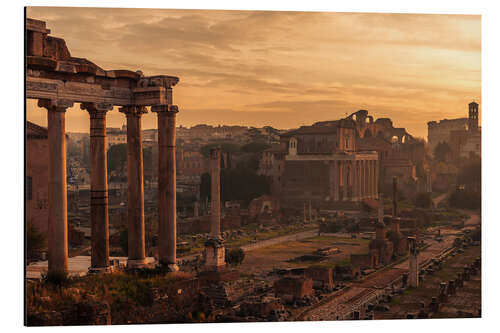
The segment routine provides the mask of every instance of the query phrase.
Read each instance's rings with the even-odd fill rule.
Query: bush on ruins
[[[232,266],[237,266],[241,265],[245,257],[245,254],[243,250],[244,249],[238,248],[229,251],[226,248],[226,252],[225,259],[226,263]]]

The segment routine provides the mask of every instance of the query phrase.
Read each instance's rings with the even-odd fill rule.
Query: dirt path
[[[437,207],[439,203],[445,199],[450,194],[448,193],[444,193],[442,194],[437,197],[433,199],[432,200],[434,207]]]

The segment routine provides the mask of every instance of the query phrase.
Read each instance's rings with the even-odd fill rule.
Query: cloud
[[[179,76],[181,80],[174,90],[174,102],[180,106],[179,123],[194,124],[198,121],[246,122],[250,125],[270,123],[280,128],[339,117],[362,108],[372,109],[397,120],[399,125],[424,137],[426,121],[445,116],[450,118],[463,116],[466,103],[472,99],[481,100],[481,17],[472,15],[432,15],[299,12],[140,9],[56,7],[28,7],[28,16],[46,21],[53,35],[64,38],[73,56],[86,58],[106,69],[142,70],[146,75],[165,74]],[[86,128],[81,117],[74,117],[68,113],[68,130]],[[154,126],[153,118],[146,118],[145,125]]]

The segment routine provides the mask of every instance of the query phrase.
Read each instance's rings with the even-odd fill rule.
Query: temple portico
[[[172,89],[179,81],[178,77],[162,75],[145,77],[140,71],[116,70],[105,70],[86,59],[72,57],[63,39],[52,37],[44,22],[27,18],[26,23],[27,46],[26,71],[26,98],[38,100],[38,106],[46,109],[48,117],[49,168],[48,219],[48,272],[68,271],[68,237],[65,126],[65,111],[76,103],[80,103],[80,109],[88,111],[90,118],[91,237],[91,256],[89,272],[110,272],[107,166],[106,149],[106,113],[117,105],[127,118],[128,227],[128,254],[127,267],[132,268],[141,268],[151,263],[146,259],[144,223],[144,189],[141,120],[149,105],[158,114],[159,138],[159,247],[159,262],[168,264],[170,269],[176,270],[176,210],[175,159],[175,115],[178,111],[177,105],[172,105]]]

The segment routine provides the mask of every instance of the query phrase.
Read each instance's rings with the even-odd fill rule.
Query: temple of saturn
[[[158,114],[158,166],[159,170],[158,191],[158,256],[159,262],[173,270],[177,270],[176,259],[176,197],[175,126],[178,107],[173,104],[172,88],[180,81],[177,77],[165,75],[145,76],[140,71],[118,70],[104,70],[86,59],[72,57],[63,39],[50,36],[45,22],[27,18],[26,23],[26,98],[38,100],[38,106],[47,109],[49,153],[48,165],[49,175],[49,191],[48,272],[68,271],[68,237],[65,126],[65,111],[76,103],[80,103],[80,108],[88,112],[90,120],[91,227],[91,264],[89,270],[93,272],[105,272],[110,270],[109,250],[107,165],[106,154],[106,113],[116,105],[125,116],[127,125],[128,233],[128,256],[127,267],[140,268],[146,265],[144,221],[144,200],[141,116],[149,110]]]

